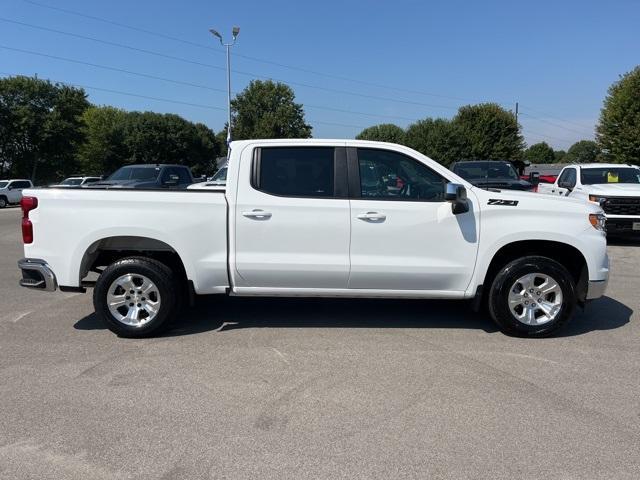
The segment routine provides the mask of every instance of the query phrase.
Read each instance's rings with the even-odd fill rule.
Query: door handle
[[[264,220],[271,218],[272,214],[259,209],[253,209],[255,210],[242,212],[242,215],[248,218],[253,218],[257,219]]]
[[[386,219],[386,215],[383,214],[378,212],[368,212],[366,213],[359,214],[358,213],[357,218],[363,220],[383,221]]]

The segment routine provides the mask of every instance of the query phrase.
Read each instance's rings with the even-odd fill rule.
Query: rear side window
[[[17,182],[13,182],[12,185],[13,188],[22,189],[30,188],[31,186],[30,182],[26,181],[15,181]]]
[[[334,178],[335,172],[333,147],[304,147],[300,148],[290,147],[275,147],[273,148],[262,148],[259,152],[259,167],[254,177],[254,185],[257,189],[270,194],[281,196],[304,197],[334,197]]]

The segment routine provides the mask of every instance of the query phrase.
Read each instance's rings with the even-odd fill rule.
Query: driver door
[[[451,206],[444,198],[446,179],[423,163],[399,152],[381,149],[349,149],[349,176],[351,204],[351,236],[349,289],[373,289],[402,291],[449,292],[466,290],[474,271],[478,241],[478,209],[473,193],[469,192],[470,212],[454,215]]]

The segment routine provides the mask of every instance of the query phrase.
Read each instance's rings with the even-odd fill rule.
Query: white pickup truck
[[[565,167],[557,178],[554,184],[539,184],[538,193],[577,198],[596,203],[601,205],[606,215],[606,226],[608,234],[617,236],[630,234],[640,235],[640,168],[633,165],[609,164],[597,163],[593,164],[578,164]]]
[[[19,261],[23,287],[80,291],[92,285],[95,310],[111,330],[121,336],[140,337],[159,333],[177,313],[181,298],[194,299],[194,295],[221,294],[240,296],[370,297],[473,300],[477,310],[484,304],[503,332],[526,336],[550,335],[572,318],[576,305],[604,295],[609,273],[602,209],[596,204],[529,193],[478,189],[421,153],[399,145],[366,141],[310,139],[237,141],[232,143],[226,186],[199,184],[182,191],[148,191],[137,189],[35,189],[25,192],[23,227],[25,258]],[[100,273],[96,282],[86,280],[91,271]],[[430,309],[425,304],[425,321]]]

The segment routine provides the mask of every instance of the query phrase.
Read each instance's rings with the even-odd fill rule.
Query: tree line
[[[0,79],[0,178],[29,178],[41,184],[79,173],[90,175],[110,174],[122,165],[137,163],[175,163],[189,166],[196,175],[213,173],[216,157],[226,153],[226,126],[217,134],[204,124],[191,122],[175,114],[129,111],[107,106],[91,105],[83,89],[36,78],[19,76]],[[446,165],[461,159],[486,159],[527,160],[534,163],[611,161],[621,163],[640,163],[640,66],[624,75],[609,88],[596,130],[596,141],[581,140],[565,151],[554,151],[545,141],[527,147],[514,114],[493,103],[462,106],[452,119],[426,118],[404,128],[391,124],[374,125],[358,133],[357,138],[405,144]],[[313,131],[306,121],[303,105],[295,102],[295,94],[289,86],[278,82],[254,80],[232,100],[233,138],[309,138]]]

